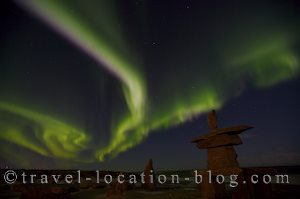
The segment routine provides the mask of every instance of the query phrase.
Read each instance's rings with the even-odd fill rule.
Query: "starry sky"
[[[256,127],[241,135],[244,144],[236,147],[241,166],[300,165],[299,130],[298,120],[300,93],[299,63],[300,59],[300,4],[296,1],[200,1],[194,0],[174,1],[136,0],[121,1],[105,0],[96,1],[60,0],[17,0],[13,1],[1,1],[0,64],[0,167],[63,169],[81,168],[86,169],[140,170],[149,158],[153,158],[154,166],[161,170],[204,168],[206,164],[206,151],[200,150],[190,142],[192,138],[207,133],[206,114],[213,109],[217,110],[219,126],[224,127],[240,124],[246,124]]]

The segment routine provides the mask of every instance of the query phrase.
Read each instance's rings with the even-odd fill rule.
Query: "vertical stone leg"
[[[227,196],[226,188],[224,183],[220,184],[216,182],[214,182],[213,185],[214,185],[215,193],[215,198],[218,199],[225,199],[229,198]]]
[[[264,184],[263,181],[263,174],[259,173],[259,171],[254,169],[250,169],[246,168],[247,169],[243,169],[243,174],[240,179],[238,183],[239,183],[239,186],[234,190],[232,199],[247,199],[251,198],[260,199],[272,199],[273,197],[271,184]],[[251,182],[251,176],[254,175],[258,175],[258,182],[254,184],[254,183]]]
[[[215,177],[212,177],[212,181],[210,184],[209,180],[209,176],[207,172],[206,172],[202,174],[202,182],[200,185],[201,197],[207,199],[226,199],[227,197],[226,191],[225,184],[219,184],[216,182],[215,181]]]
[[[214,187],[212,183],[209,183],[209,178],[208,173],[204,172],[203,171],[202,178],[202,183],[200,184],[201,198],[208,199],[215,199],[215,191]]]
[[[247,176],[243,175],[239,175],[237,180],[238,184],[238,186],[234,188],[233,189],[232,195],[232,199],[250,199],[254,197],[250,195],[253,191],[253,188],[250,183],[249,185],[248,183]],[[244,183],[245,182],[247,183]]]

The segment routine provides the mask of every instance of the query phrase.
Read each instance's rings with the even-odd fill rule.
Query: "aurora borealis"
[[[187,5],[183,2],[170,5],[166,2],[136,1],[121,2],[109,0],[94,1],[54,0],[19,0],[12,3],[27,18],[22,20],[16,17],[15,21],[19,26],[14,27],[6,35],[6,42],[1,48],[1,76],[5,77],[0,79],[0,139],[2,144],[0,150],[5,161],[26,167],[32,166],[37,157],[47,157],[54,161],[69,161],[78,164],[86,164],[104,162],[128,151],[143,143],[152,132],[172,128],[190,121],[213,109],[221,110],[231,100],[238,98],[249,88],[266,90],[277,86],[288,81],[297,79],[299,75],[299,26],[297,9],[287,3],[283,6],[279,3],[243,3],[222,4],[216,7],[214,3],[191,1]],[[22,165],[23,158],[18,157],[17,151],[22,150],[29,163]],[[28,50],[28,39],[36,44]]]

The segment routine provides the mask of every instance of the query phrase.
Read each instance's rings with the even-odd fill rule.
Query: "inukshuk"
[[[200,149],[207,149],[208,153],[208,170],[210,170],[213,176],[222,175],[227,175],[238,174],[242,171],[239,167],[237,160],[237,155],[233,146],[236,145],[242,144],[242,142],[238,134],[239,134],[246,130],[253,128],[253,127],[245,125],[240,125],[232,127],[218,129],[216,112],[214,110],[208,114],[208,125],[210,129],[210,133],[198,137],[192,140],[193,143],[197,143],[197,147]],[[204,197],[210,199],[219,198],[223,198],[225,194],[225,189],[224,185],[213,183],[208,184],[207,179],[207,172],[203,171],[202,173],[203,177],[203,181],[201,185],[204,193]]]

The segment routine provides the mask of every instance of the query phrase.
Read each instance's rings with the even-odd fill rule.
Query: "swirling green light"
[[[142,142],[151,130],[170,127],[186,121],[197,115],[213,109],[221,108],[224,103],[232,97],[232,86],[238,81],[245,83],[244,78],[258,87],[269,87],[296,76],[299,71],[298,58],[291,48],[291,35],[280,34],[268,39],[257,37],[250,39],[247,43],[244,38],[236,39],[237,41],[230,40],[229,44],[220,43],[221,65],[201,75],[201,67],[208,68],[212,67],[199,65],[199,73],[190,75],[199,77],[189,83],[189,79],[181,78],[180,74],[169,74],[178,80],[183,86],[179,88],[171,88],[172,83],[166,85],[170,78],[166,77],[164,82],[160,82],[162,92],[159,100],[155,100],[149,93],[146,75],[142,68],[137,55],[129,56],[131,50],[122,30],[118,25],[119,19],[114,8],[114,1],[103,1],[95,5],[102,5],[98,14],[86,12],[94,7],[85,4],[88,8],[80,7],[80,1],[37,0],[17,1],[27,9],[35,14],[92,58],[97,61],[99,65],[110,71],[111,76],[117,80],[123,92],[122,104],[126,104],[125,108],[114,113],[111,124],[100,124],[104,125],[111,125],[109,142],[104,146],[91,146],[90,142],[93,137],[90,133],[74,127],[46,114],[41,114],[28,108],[7,103],[0,103],[0,116],[4,119],[0,121],[1,139],[24,147],[44,156],[76,160],[86,160],[81,153],[87,150],[92,151],[95,160],[103,161],[108,154],[114,156]],[[197,84],[197,88],[191,89],[191,84]],[[93,27],[89,21],[96,22]],[[78,11],[79,6],[81,10],[82,15]],[[183,66],[176,66],[176,68],[183,68]]]
[[[81,130],[43,114],[42,114],[13,105],[1,102],[0,105],[0,136],[1,140],[5,140],[14,144],[17,144],[45,156],[78,160],[78,152],[88,148],[88,143],[91,137]]]

